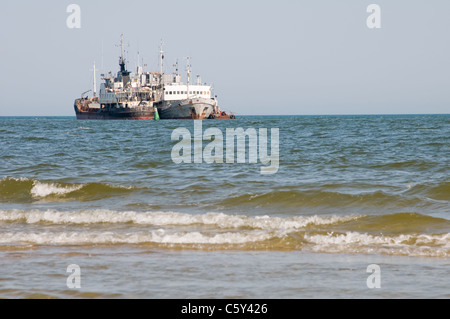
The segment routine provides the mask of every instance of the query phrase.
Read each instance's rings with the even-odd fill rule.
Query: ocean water
[[[194,121],[79,121],[72,117],[1,117],[0,123],[0,298],[379,298],[450,298],[450,115],[366,116],[243,116],[233,121],[211,120],[201,122],[203,134],[209,127],[223,133],[223,163],[206,163],[203,156],[198,163],[174,163],[173,150],[180,142],[170,138],[179,127],[190,132],[192,161],[210,144],[196,137]],[[235,160],[227,164],[226,130],[232,128],[254,128],[261,146],[263,128],[268,130],[267,150],[269,154],[279,147],[278,170],[273,174],[261,174],[261,168],[270,165],[261,161],[250,163],[251,144],[248,140],[245,149],[236,148]],[[246,156],[242,164],[236,160],[243,151]],[[77,265],[79,272],[68,270],[68,265]],[[271,133],[271,129],[279,129],[278,140]],[[372,265],[378,266],[379,271],[370,271]]]

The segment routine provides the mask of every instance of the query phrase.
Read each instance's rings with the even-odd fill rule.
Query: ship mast
[[[96,97],[96,92],[97,94],[96,87],[96,67],[95,62],[94,60],[93,71],[93,96]]]
[[[162,75],[163,71],[163,62],[164,58],[163,43],[163,42],[161,38],[160,47],[160,72]]]
[[[94,60],[94,62],[93,69],[90,69],[90,71],[93,71],[93,87],[92,91],[93,93],[93,97],[96,97],[96,92],[97,94],[96,88],[97,84],[96,86],[96,65]]]
[[[186,72],[187,70],[187,98],[189,98],[189,94],[190,94],[189,90],[190,78],[191,67],[190,62],[190,57],[186,57],[187,61]]]
[[[121,56],[119,61],[120,69],[121,73],[122,73],[126,72],[125,65],[124,49],[124,45],[123,40],[124,38],[122,33],[121,35],[121,41],[120,45],[121,47]]]
[[[173,73],[174,77],[178,75],[178,59],[177,59],[175,64],[172,66],[175,68],[175,72]]]

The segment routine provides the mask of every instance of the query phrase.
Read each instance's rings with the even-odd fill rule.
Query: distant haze
[[[135,72],[138,54],[146,65],[144,71],[157,71],[160,40],[164,42],[164,71],[171,74],[174,70],[173,65],[178,58],[180,70],[185,80],[185,57],[190,55],[194,78],[198,73],[203,81],[213,85],[221,107],[238,115],[295,114],[389,114],[450,113],[450,0],[401,0],[393,1],[369,0],[298,0],[258,1],[240,0],[214,1],[198,0],[184,1],[180,0],[130,1],[103,0],[89,1],[74,0],[18,1],[3,0],[0,15],[1,44],[0,65],[2,73],[0,80],[0,116],[44,115],[73,116],[73,100],[92,87],[92,67],[95,60],[98,71],[97,83],[100,84],[100,73],[117,72],[120,49],[117,45],[123,32],[127,46],[127,69]],[[366,22],[370,14],[365,10],[373,2],[381,7],[381,29],[369,29]],[[72,2],[81,8],[81,28],[69,29],[65,21],[70,14],[65,10]]]

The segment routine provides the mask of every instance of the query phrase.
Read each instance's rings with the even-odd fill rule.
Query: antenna
[[[104,42],[102,38],[101,47],[101,71],[105,70],[104,69]]]
[[[187,75],[187,98],[189,98],[189,92],[190,94],[189,90],[190,78],[191,67],[190,60],[191,59],[188,55],[188,57],[186,57],[187,63],[186,67]]]
[[[96,65],[94,60],[93,70],[92,68],[93,72],[93,96],[96,97],[96,92],[97,94],[96,87]]]
[[[122,33],[121,35],[121,44],[120,42],[121,52],[121,56],[119,62],[119,64],[121,68],[121,72],[125,72],[125,64],[124,49],[124,45],[123,40],[124,38]],[[119,45],[115,45],[118,46],[120,46]]]
[[[174,75],[176,75],[174,76],[178,75],[178,59],[177,59],[175,64],[173,64],[173,66],[175,69]]]
[[[164,56],[163,45],[163,41],[161,38],[160,47],[160,72],[162,75],[163,71],[163,64]]]
[[[140,55],[139,40],[137,43],[137,66],[140,67]]]
[[[139,76],[143,74],[144,67],[143,69],[144,65],[145,67],[144,63],[143,58],[141,60],[141,56],[139,50],[137,53],[137,73]],[[142,65],[141,63],[142,60]]]
[[[123,44],[124,38],[123,34],[121,34],[121,44],[120,42],[121,50],[121,62],[123,63],[125,58],[124,57],[124,42]]]
[[[140,53],[138,50],[137,55],[137,68],[139,74],[140,66]]]

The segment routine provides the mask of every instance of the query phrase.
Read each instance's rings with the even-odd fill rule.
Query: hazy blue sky
[[[17,115],[74,115],[73,100],[91,87],[93,62],[101,69],[103,44],[103,71],[117,71],[120,49],[116,46],[122,32],[126,39],[128,55],[128,69],[135,70],[138,49],[147,66],[146,71],[157,71],[159,43],[162,37],[165,44],[165,71],[171,73],[173,63],[179,58],[181,70],[185,69],[183,57],[190,55],[194,75],[200,74],[203,81],[213,84],[222,108],[241,114],[341,114],[450,113],[450,0],[370,0],[280,0],[274,1],[226,0],[118,1],[104,0],[88,1],[74,0],[16,1],[6,0],[1,3],[0,21],[1,43],[0,66],[2,73],[0,81],[0,116]],[[81,7],[81,29],[68,29],[66,7],[73,2]],[[381,5],[381,29],[368,29],[366,22],[368,17],[367,6],[373,3]]]

